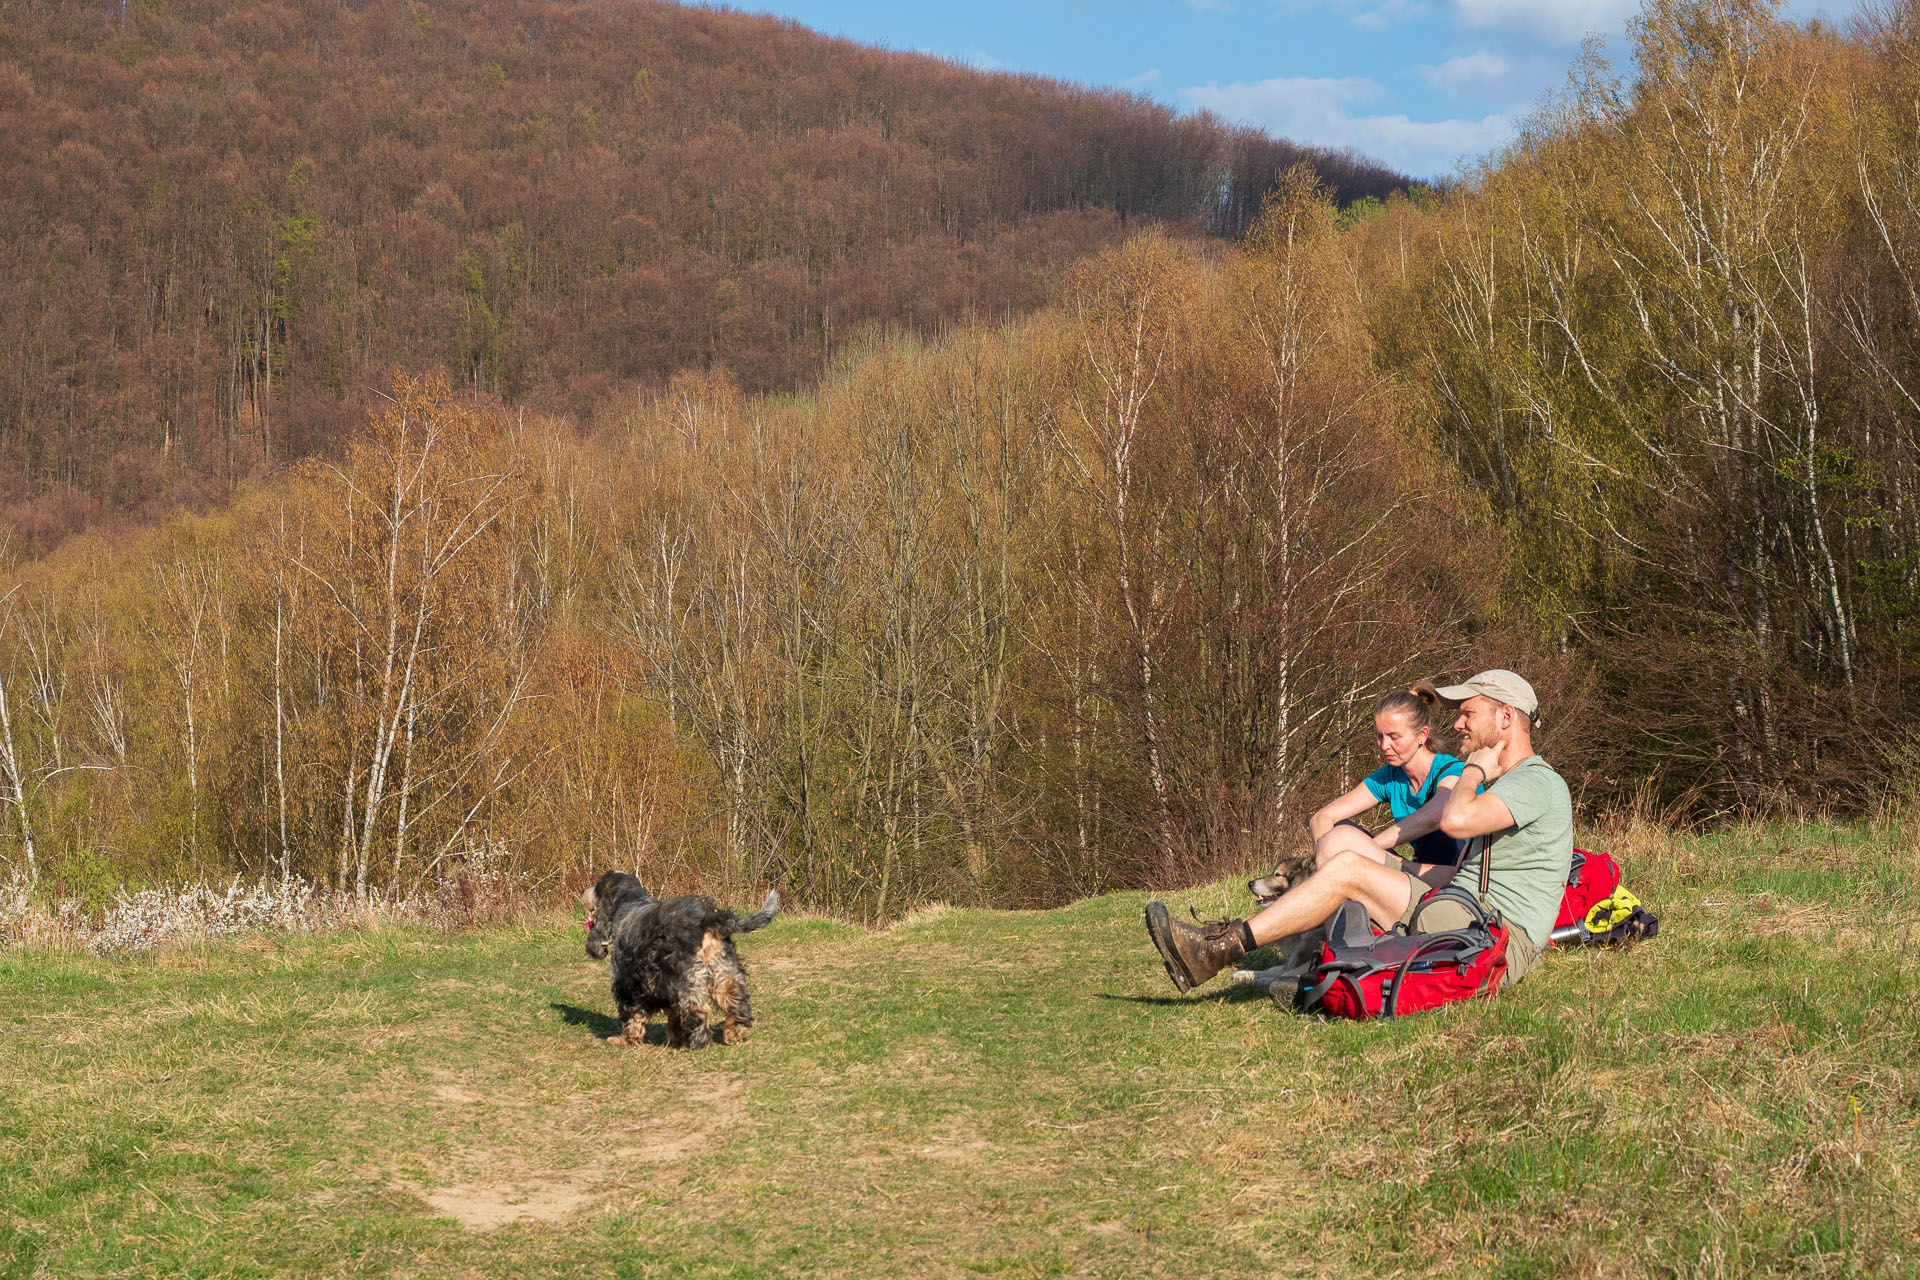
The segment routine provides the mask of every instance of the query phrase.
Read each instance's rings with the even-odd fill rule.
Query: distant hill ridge
[[[1006,314],[1034,305],[1059,264],[1123,236],[1130,217],[1170,221],[1191,234],[1239,235],[1280,170],[1309,159],[1345,200],[1387,193],[1403,179],[1351,156],[1315,151],[1126,95],[860,47],[775,18],[638,0],[263,0],[95,0],[0,9],[0,352],[0,517],[42,544],[105,512],[141,513],[219,497],[260,467],[319,450],[363,421],[367,394],[395,367],[448,369],[469,383],[539,407],[580,412],[619,386],[663,380],[679,368],[725,366],[751,391],[805,385],[838,343],[874,321],[929,331],[961,313]]]

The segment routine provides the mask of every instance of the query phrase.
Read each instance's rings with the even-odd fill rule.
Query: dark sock
[[[1248,921],[1243,920],[1238,923],[1239,937],[1245,952],[1253,952],[1257,946]]]

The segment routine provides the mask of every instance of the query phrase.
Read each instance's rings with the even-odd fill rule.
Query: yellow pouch
[[[1641,906],[1640,901],[1624,888],[1617,888],[1612,894],[1595,905],[1587,914],[1583,921],[1583,926],[1589,933],[1599,935],[1607,932],[1630,917],[1635,909]]]

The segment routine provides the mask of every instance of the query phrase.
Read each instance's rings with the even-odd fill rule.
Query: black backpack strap
[[[1342,975],[1339,970],[1328,971],[1325,979],[1302,994],[1299,1001],[1299,1007],[1304,1014],[1316,1012],[1327,994]]]
[[[1395,972],[1381,1016],[1388,1018],[1396,1017],[1399,996],[1403,981],[1419,957],[1429,951],[1462,940],[1465,931],[1449,931],[1431,936],[1410,954]]]
[[[1333,970],[1325,979],[1302,996],[1299,1006],[1302,1013],[1310,1014],[1318,1012],[1328,992],[1336,985],[1344,981],[1351,987],[1355,1006],[1361,1012],[1358,1021],[1369,1020],[1371,1016],[1367,1013],[1364,995],[1356,978],[1346,971]]]
[[[1455,902],[1469,914],[1472,923],[1460,930],[1443,931],[1432,934],[1417,934],[1412,936],[1427,937],[1457,936],[1473,928],[1484,930],[1490,939],[1494,926],[1505,927],[1502,915],[1498,912],[1489,910],[1483,900],[1464,887],[1450,884],[1431,891],[1422,898],[1420,905],[1422,909],[1429,903],[1443,900]]]
[[[1457,885],[1450,884],[1428,892],[1421,900],[1420,906],[1424,908],[1429,903],[1445,900],[1458,902],[1481,927],[1489,927],[1494,919],[1486,910],[1481,899],[1468,890]]]

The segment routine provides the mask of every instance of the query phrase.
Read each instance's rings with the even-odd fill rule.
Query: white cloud
[[[1385,2],[1352,18],[1351,25],[1364,30],[1377,31],[1385,30],[1395,23],[1421,17],[1427,12],[1427,5],[1420,0],[1385,0]]]
[[[1379,159],[1415,177],[1437,177],[1451,170],[1459,161],[1483,154],[1512,140],[1515,122],[1505,114],[1493,113],[1476,120],[1460,118],[1435,121],[1415,121],[1403,114],[1354,118],[1350,123],[1354,130],[1351,145],[1364,154]]]
[[[1626,21],[1640,10],[1640,0],[1450,0],[1458,17],[1466,27],[1485,29],[1514,29],[1531,32],[1562,44],[1576,44],[1591,31],[1611,35],[1621,32]]]
[[[1433,177],[1449,171],[1461,158],[1481,154],[1507,142],[1513,135],[1513,120],[1505,114],[1491,114],[1478,119],[1414,120],[1403,114],[1355,115],[1347,107],[1377,101],[1386,96],[1380,86],[1366,77],[1310,78],[1301,77],[1226,84],[1210,84],[1180,89],[1177,94],[1187,105],[1209,109],[1230,120],[1257,125],[1279,135],[1304,144],[1335,148],[1349,147],[1416,177]]]
[[[1119,87],[1136,92],[1144,92],[1159,82],[1162,77],[1162,71],[1158,68],[1152,68],[1139,74],[1120,81]]]
[[[1481,49],[1469,54],[1457,56],[1438,66],[1424,66],[1420,68],[1431,87],[1456,96],[1485,91],[1503,81],[1514,70],[1507,58],[1489,50]]]
[[[1252,82],[1214,84],[1178,89],[1181,99],[1191,105],[1208,109],[1230,120],[1259,124],[1302,141],[1336,128],[1349,118],[1339,103],[1376,101],[1385,95],[1378,84],[1363,77],[1330,78],[1284,77]]]

